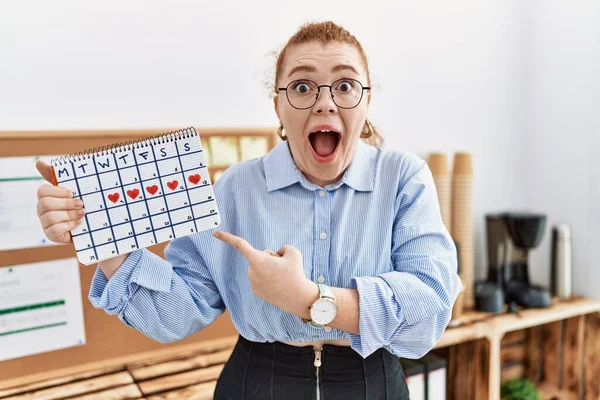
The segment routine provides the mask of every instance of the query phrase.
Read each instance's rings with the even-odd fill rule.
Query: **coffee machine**
[[[486,222],[488,262],[488,276],[486,281],[476,283],[475,290],[476,309],[484,311],[500,312],[505,304],[509,304],[509,311],[514,311],[517,306],[528,308],[543,308],[551,305],[551,296],[549,290],[540,286],[531,284],[529,277],[529,251],[538,246],[543,236],[546,225],[546,216],[541,214],[507,212],[498,214],[489,214],[485,216]]]

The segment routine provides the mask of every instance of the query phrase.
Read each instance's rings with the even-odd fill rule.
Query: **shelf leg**
[[[492,336],[488,338],[489,344],[489,400],[500,400],[501,371],[501,344],[502,336]]]

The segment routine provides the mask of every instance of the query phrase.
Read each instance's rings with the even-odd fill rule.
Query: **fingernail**
[[[83,208],[83,204],[82,200],[78,199],[76,200],[75,201],[75,207],[81,208],[82,206]]]
[[[76,215],[79,217],[81,217],[85,214],[85,210],[84,209],[80,209],[76,211]]]

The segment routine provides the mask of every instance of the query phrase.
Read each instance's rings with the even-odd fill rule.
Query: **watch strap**
[[[335,295],[331,287],[327,285],[318,283],[318,285],[320,293],[320,297],[322,298],[324,297],[329,298],[335,300]]]

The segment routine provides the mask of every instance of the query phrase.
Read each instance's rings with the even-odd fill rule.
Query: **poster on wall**
[[[77,346],[84,345],[86,340],[84,326],[82,297],[78,262],[76,258],[70,258],[43,262],[10,266],[0,268],[0,361]]]
[[[32,156],[28,157],[0,157],[0,251],[46,246],[55,244],[46,238],[37,215],[37,189],[46,182],[40,175],[35,166],[35,162],[39,159],[49,163],[53,156],[47,156],[39,157]]]

